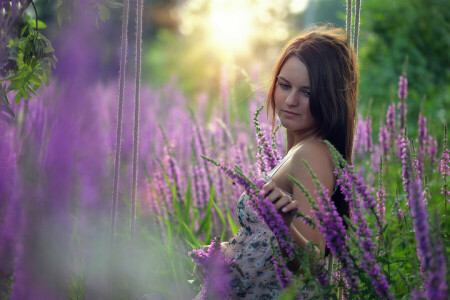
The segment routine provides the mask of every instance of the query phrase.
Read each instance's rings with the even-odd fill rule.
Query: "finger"
[[[276,186],[275,183],[271,180],[265,184],[262,188],[262,190],[266,192],[265,195],[266,196],[275,189]]]
[[[295,200],[293,201],[284,207],[282,208],[282,212],[288,212],[293,211],[297,209],[298,209],[298,201]]]
[[[275,203],[275,207],[277,210],[281,208],[291,204],[292,202],[292,201],[289,196],[285,195],[284,195]]]
[[[266,197],[267,200],[273,203],[277,202],[283,195],[281,191],[279,189],[275,189],[271,191]]]

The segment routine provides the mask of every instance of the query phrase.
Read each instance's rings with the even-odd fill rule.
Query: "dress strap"
[[[301,147],[301,146],[302,145],[298,146],[294,149],[290,149],[292,150],[288,152],[284,158],[280,161],[278,165],[271,170],[267,175],[268,178],[270,179],[278,170],[297,150]]]

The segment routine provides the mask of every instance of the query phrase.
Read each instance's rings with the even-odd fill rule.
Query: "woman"
[[[263,188],[266,193],[267,200],[273,202],[282,215],[293,239],[299,247],[306,247],[310,241],[317,245],[314,250],[317,257],[329,255],[325,240],[318,228],[314,229],[299,219],[293,219],[291,212],[296,208],[308,215],[311,210],[310,204],[300,189],[287,178],[286,174],[290,174],[300,182],[313,194],[316,187],[302,160],[307,161],[317,175],[319,180],[329,192],[332,199],[341,215],[349,215],[349,208],[342,195],[336,187],[336,179],[333,172],[335,168],[331,154],[324,140],[331,142],[347,161],[351,161],[356,114],[358,77],[357,65],[355,52],[348,46],[344,30],[325,27],[313,27],[288,43],[277,62],[267,100],[267,105],[271,111],[274,120],[276,114],[286,131],[287,141],[287,154],[279,164],[266,177],[267,182]],[[263,221],[258,219],[248,203],[248,197],[244,192],[238,201],[237,210],[239,221],[242,227],[236,235],[223,245],[225,256],[236,260],[232,267],[232,279],[230,284],[233,299],[276,299],[281,294],[282,288],[273,267],[271,260],[274,250],[284,255],[276,242],[273,251],[269,241],[275,236]],[[293,259],[288,266],[293,270],[298,268],[299,262]],[[197,267],[193,272],[201,279],[203,271]]]

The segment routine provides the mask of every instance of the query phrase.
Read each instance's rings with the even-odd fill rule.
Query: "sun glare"
[[[211,42],[225,51],[229,52],[244,51],[252,35],[252,29],[253,31],[251,10],[247,7],[243,7],[244,1],[234,0],[213,0],[210,7],[209,24],[210,22],[209,33],[211,38]]]
[[[251,56],[254,45],[267,45],[286,40],[289,36],[289,24],[286,19],[291,14],[297,14],[305,10],[310,0],[285,0],[275,1],[253,0],[186,0],[185,4],[180,7],[179,11],[181,23],[180,28],[181,33],[206,43],[202,45],[212,49],[225,60],[232,60],[238,56]]]

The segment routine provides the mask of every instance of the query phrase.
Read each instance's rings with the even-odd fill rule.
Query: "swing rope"
[[[358,44],[359,34],[360,16],[360,0],[356,0],[355,9],[355,18],[354,31],[353,36],[354,50],[357,55],[358,52]]]
[[[112,209],[111,217],[110,240],[112,246],[115,240],[115,231],[117,215],[118,197],[119,169],[121,165],[120,154],[121,150],[122,132],[123,104],[126,66],[127,44],[128,39],[127,36],[129,13],[129,0],[124,0],[123,6],[121,48],[121,54],[119,76],[119,99],[117,119],[116,144],[114,166],[114,177],[113,188]]]
[[[351,39],[351,34],[352,16],[352,0],[347,0],[346,5],[346,25],[347,39],[347,43],[348,47],[350,47],[352,38]]]
[[[350,47],[353,41],[353,47],[356,54],[358,53],[358,41],[359,37],[360,17],[360,8],[361,0],[355,0],[354,10],[354,22],[353,35],[352,32],[352,9],[353,5],[352,0],[347,0],[346,5],[346,23],[347,43],[348,47]]]
[[[136,63],[135,86],[135,116],[133,146],[133,172],[132,195],[131,199],[132,203],[131,212],[131,239],[133,243],[135,239],[136,215],[136,205],[137,183],[137,174],[138,156],[139,134],[140,94],[141,72],[141,63],[142,41],[142,20],[143,0],[137,0],[136,43]]]

